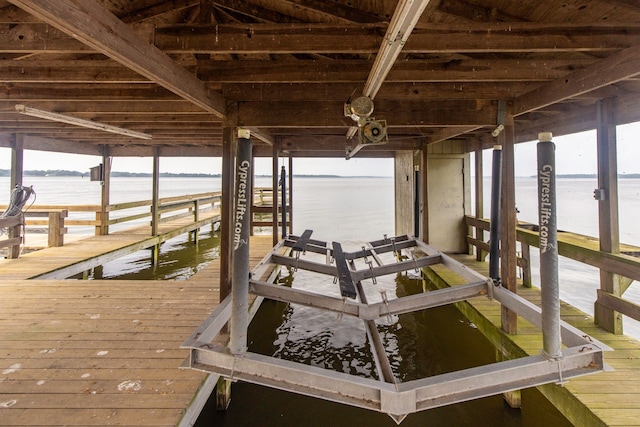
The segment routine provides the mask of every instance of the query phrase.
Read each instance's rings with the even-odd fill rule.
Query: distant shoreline
[[[29,170],[23,172],[23,176],[28,177],[90,177],[89,171],[84,173],[78,171],[60,170]],[[220,178],[222,174],[186,173],[179,173],[161,172],[159,177],[170,178]],[[345,176],[324,174],[322,175],[298,174],[292,175],[297,178],[393,178],[390,176]],[[152,177],[152,173],[143,173],[127,172],[111,171],[112,178],[124,177],[135,178],[143,178]],[[4,169],[0,169],[0,177],[10,177],[10,170]],[[271,177],[271,175],[256,175],[256,177]]]
[[[89,172],[82,173],[78,171],[60,170],[29,170],[23,172],[23,176],[28,177],[90,177]],[[221,174],[187,173],[181,173],[161,172],[159,177],[166,178],[221,178]],[[294,178],[394,178],[391,176],[374,176],[368,175],[350,176],[346,176],[327,174],[316,175],[308,174],[294,174]],[[142,173],[114,171],[110,173],[112,178],[126,177],[129,178],[143,178],[152,177],[152,173]],[[560,174],[555,177],[561,179],[597,179],[597,174]],[[640,173],[631,173],[629,174],[618,174],[618,179],[640,179]],[[0,177],[10,177],[10,170],[6,169],[0,169]],[[518,176],[515,178],[536,178],[535,174],[528,176]],[[271,175],[263,175],[255,175],[261,178],[271,177]],[[490,178],[490,176],[484,176],[484,178]]]

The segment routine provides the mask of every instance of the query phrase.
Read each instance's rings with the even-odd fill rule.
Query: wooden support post
[[[429,222],[428,183],[428,151],[425,146],[421,151],[420,171],[421,203],[420,237],[416,236],[424,242],[428,243],[430,238],[429,231],[430,227]]]
[[[11,171],[10,186],[9,190],[10,192],[14,189],[16,185],[23,185],[23,171],[24,167],[23,158],[23,134],[12,134],[10,138],[11,154]]]
[[[221,235],[220,244],[220,301],[224,300],[231,292],[231,273],[233,240],[232,229],[233,210],[234,176],[234,156],[235,126],[225,125],[223,129],[223,143],[222,176],[221,215],[220,231]]]
[[[159,193],[160,157],[157,148],[154,148],[152,175],[152,193],[151,216],[151,235],[156,237],[159,233]],[[159,245],[154,245],[152,249],[151,256],[152,265],[157,265],[159,254]]]
[[[232,280],[233,244],[233,215],[234,205],[233,200],[235,184],[234,172],[235,166],[235,137],[236,133],[235,122],[233,116],[227,118],[223,126],[223,143],[221,197],[220,246],[220,282],[219,301],[222,301],[231,294]],[[216,407],[220,410],[226,410],[231,400],[231,381],[220,376],[216,388]],[[236,111],[236,104],[229,104],[228,108],[232,111]]]
[[[598,202],[600,251],[616,254],[620,252],[618,212],[617,161],[616,120],[614,99],[610,98],[597,102],[597,143],[598,165],[598,188],[594,194]],[[612,333],[623,334],[623,322],[621,313],[608,308],[596,301],[594,311],[595,323]],[[613,273],[600,269],[600,290],[618,296],[623,295],[620,286],[620,282]]]
[[[289,202],[288,206],[289,212],[289,234],[293,234],[293,158],[290,152],[289,154],[288,161],[289,170],[288,181],[288,196]]]
[[[23,185],[23,171],[24,167],[23,158],[23,135],[19,134],[12,134],[10,143],[11,145],[11,165],[10,194],[17,185]],[[22,226],[20,224],[8,229],[8,239],[16,238],[21,241],[21,234]],[[21,245],[20,244],[9,247],[8,252],[8,259],[14,259],[19,257],[21,250]]]
[[[110,201],[110,185],[111,159],[108,155],[108,149],[104,146],[103,153],[103,161],[102,159],[103,173],[101,191],[101,210],[96,215],[97,222],[95,234],[98,235],[109,235],[109,227],[108,223],[109,219],[109,213],[108,208]]]
[[[483,150],[480,148],[475,151],[475,216],[478,218],[483,218],[484,214],[484,199],[483,176]],[[475,227],[475,238],[479,241],[484,241],[484,232],[480,227]],[[480,247],[476,247],[476,261],[484,261],[485,255]]]
[[[273,144],[272,159],[272,216],[273,214],[272,223],[273,237],[272,241],[274,246],[278,243],[279,237],[278,207],[279,203],[278,190],[278,175],[279,171],[278,166],[279,166],[278,157],[278,143]]]
[[[522,407],[522,395],[521,390],[516,390],[512,391],[503,393],[503,397],[505,401],[511,408],[518,409]],[[496,352],[496,362],[502,362],[510,359],[504,356],[499,349]]]
[[[517,268],[516,237],[515,179],[514,164],[514,145],[515,141],[514,130],[514,121],[511,105],[508,105],[503,130],[498,137],[500,145],[502,145],[502,182],[501,246],[500,254],[502,286],[513,292],[516,292]],[[509,334],[517,334],[517,314],[503,306],[502,311],[502,329]]]

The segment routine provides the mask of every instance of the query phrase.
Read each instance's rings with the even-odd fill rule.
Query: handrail
[[[562,256],[600,269],[628,279],[620,285],[620,294],[616,295],[598,288],[596,301],[606,307],[636,320],[640,321],[640,305],[621,297],[633,280],[640,280],[640,259],[625,253],[640,253],[640,247],[629,245],[621,245],[621,253],[610,253],[599,250],[599,242],[597,238],[558,230],[558,253]],[[539,237],[536,224],[520,223],[516,228],[516,239],[522,244],[522,261],[518,263],[523,269],[523,281],[526,285],[531,283],[531,275],[529,251],[530,246],[539,247]],[[489,230],[490,220],[467,215],[465,219],[468,228],[477,228],[484,231]],[[467,237],[467,243],[476,247],[478,251],[487,251],[488,243],[472,237],[474,233],[470,231]]]
[[[87,227],[106,227],[117,224],[121,224],[152,217],[151,210],[152,199],[146,200],[109,204],[105,210],[109,213],[119,212],[125,214],[117,217],[101,217],[101,205],[54,205],[50,204],[32,205],[25,212],[25,223],[26,227],[43,226],[49,227],[49,246],[58,246],[62,245],[64,234],[68,234],[70,228]],[[213,209],[219,204],[221,197],[221,191],[160,198],[160,210],[161,216],[158,221],[165,221],[182,216],[193,215],[197,217],[197,211]],[[88,218],[87,214],[93,213],[94,218]],[[6,205],[0,205],[0,209],[6,209]],[[3,247],[12,246],[4,242]],[[56,240],[52,240],[52,236],[58,236]],[[19,241],[12,241],[14,246]],[[132,209],[136,210],[132,212],[125,212]]]
[[[26,227],[45,226],[49,228],[49,246],[61,246],[65,235],[71,230],[81,227],[95,227],[95,234],[108,233],[110,226],[125,224],[146,219],[153,221],[152,199],[109,204],[102,210],[100,205],[54,205],[50,204],[34,205],[27,210],[25,216]],[[218,191],[159,198],[157,223],[164,222],[188,216],[193,216],[194,221],[198,221],[200,212],[216,209],[220,206],[222,193]],[[269,205],[273,200],[273,192],[271,188],[260,188],[254,190],[254,211],[260,218],[253,218],[252,226],[259,227],[272,227],[273,221],[264,221],[264,217],[272,215],[272,209]],[[19,245],[21,241],[15,240],[0,242],[0,248]],[[0,209],[6,209],[6,205],[0,205]],[[289,213],[292,209],[287,205],[286,209]],[[87,216],[93,214],[93,219]]]

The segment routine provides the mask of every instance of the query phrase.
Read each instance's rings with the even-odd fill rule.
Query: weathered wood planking
[[[94,267],[128,254],[153,246],[185,233],[219,221],[220,216],[218,211],[201,212],[199,221],[195,222],[190,217],[186,217],[162,223],[158,228],[158,236],[151,236],[151,226],[143,226],[116,232],[102,236],[92,236],[79,240],[71,242],[61,247],[43,249],[25,254],[16,259],[10,260],[0,260],[0,279],[26,279],[33,278],[62,279],[88,270]]]
[[[605,353],[605,362],[615,370],[573,379],[562,387],[551,383],[538,388],[573,424],[581,426],[600,426],[605,425],[628,426],[638,426],[640,417],[640,342],[628,336],[613,335],[595,326],[592,317],[561,301],[561,315],[562,319],[614,349],[614,351]],[[456,305],[495,345],[509,352],[516,358],[529,354],[539,354],[543,347],[541,331],[523,319],[518,317],[518,335],[503,335],[500,331],[500,304],[485,298],[476,298]],[[434,279],[438,286],[453,286],[463,283],[460,277],[452,273],[443,266],[438,265],[431,268],[430,278]],[[472,256],[456,255],[457,260],[484,274],[488,274],[488,263],[478,262]],[[520,285],[517,289],[518,294],[537,305],[541,304],[539,288],[526,288]]]
[[[218,303],[219,262],[214,261],[190,279],[183,281],[137,281],[133,280],[93,281],[59,280],[0,280],[0,374],[0,425],[127,425],[174,426],[179,422],[206,377],[204,373],[178,368],[189,353],[179,348],[183,341],[202,321]],[[251,240],[251,261],[254,266],[271,247],[271,236],[254,236]]]

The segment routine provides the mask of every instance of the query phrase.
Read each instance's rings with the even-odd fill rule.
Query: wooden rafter
[[[198,106],[220,117],[225,116],[226,102],[220,95],[208,90],[205,84],[185,69],[175,64],[166,54],[144,41],[128,26],[119,20],[99,3],[87,0],[80,1],[70,0],[54,0],[43,2],[32,0],[11,0],[12,3],[28,11],[44,21],[73,36],[94,49],[101,52]]]
[[[574,97],[635,76],[640,75],[640,47],[632,47],[610,56],[582,70],[577,71],[538,88],[533,91],[520,96],[515,100],[514,113],[520,115],[569,98]]]

